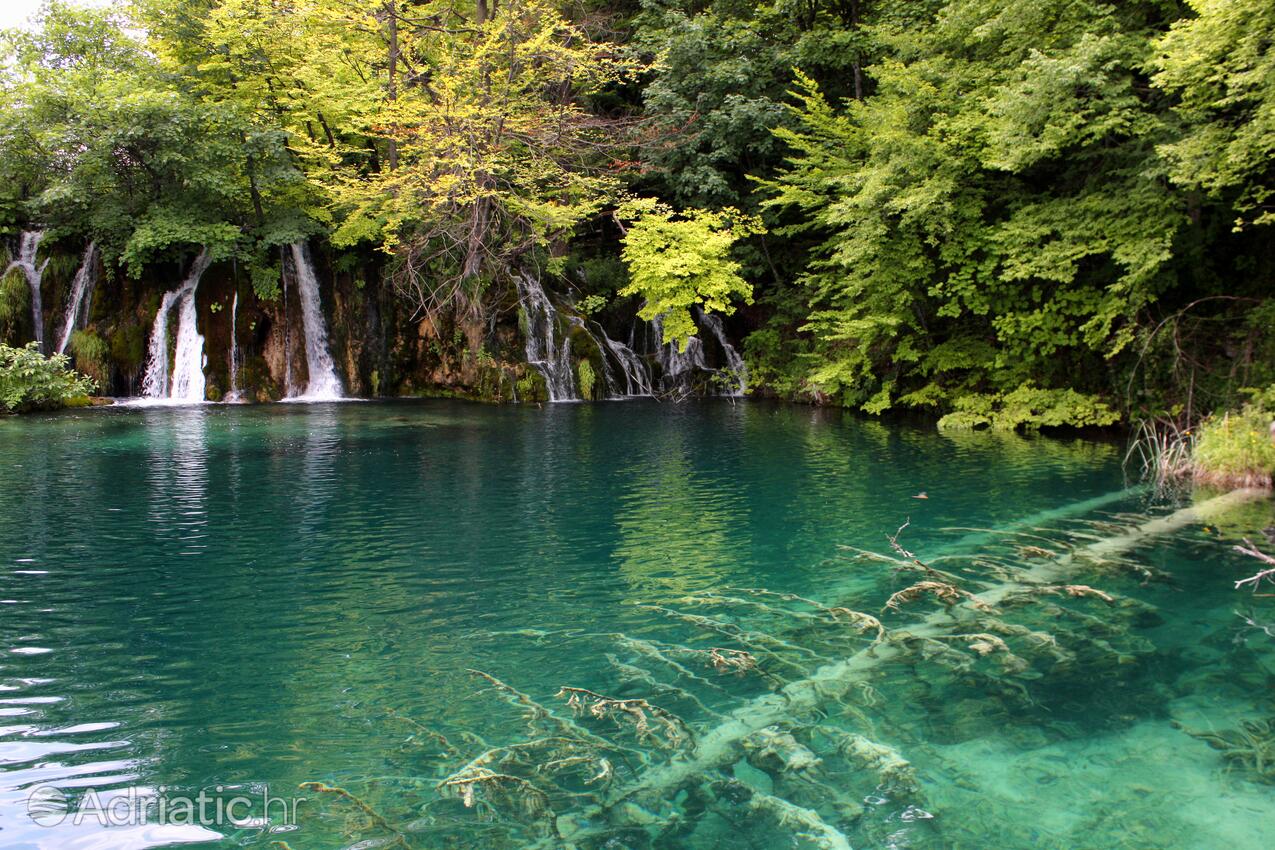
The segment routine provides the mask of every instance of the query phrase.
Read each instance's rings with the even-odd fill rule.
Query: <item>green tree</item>
[[[537,265],[537,256],[557,252],[580,223],[598,214],[616,195],[620,181],[608,167],[617,148],[613,122],[590,111],[587,98],[628,79],[639,67],[617,45],[591,38],[589,33],[543,0],[513,0],[490,12],[480,3],[483,19],[419,27],[401,47],[403,60],[419,68],[416,83],[399,88],[383,111],[381,131],[393,136],[398,167],[340,176],[332,188],[338,224],[332,238],[336,245],[374,244],[395,255],[394,280],[399,292],[423,312],[453,309],[480,314],[486,285]],[[432,20],[427,3],[404,21]],[[456,20],[440,11],[439,20]]]
[[[1160,22],[1154,5],[1047,2],[1025,6],[1002,0],[954,0],[925,28],[879,27],[875,35],[893,54],[870,69],[877,85],[873,96],[836,108],[806,76],[796,87],[798,130],[777,130],[793,151],[789,166],[779,178],[762,183],[772,196],[767,205],[793,222],[781,232],[822,238],[802,283],[810,307],[804,329],[812,344],[798,365],[811,389],[874,413],[897,405],[938,410],[999,409],[1011,393],[1034,399],[1027,423],[1054,404],[1075,411],[1076,422],[1097,417],[1107,362],[1134,339],[1139,313],[1173,283],[1169,260],[1185,214],[1156,165],[1154,147],[1168,138],[1163,119],[1146,105],[1144,72],[1153,28]]]
[[[137,22],[114,9],[89,9],[53,1],[44,9],[37,29],[5,34],[10,56],[7,93],[16,107],[0,118],[1,163],[7,185],[15,188],[10,217],[96,238],[108,263],[122,259],[136,276],[147,263],[194,245],[206,245],[221,257],[235,251],[248,203],[239,168],[243,131],[234,113],[198,102],[180,79],[173,78],[133,35]]]
[[[677,214],[671,207],[649,198],[627,202],[617,212],[617,220],[632,222],[624,230],[622,256],[629,270],[629,283],[619,291],[621,295],[638,295],[644,300],[638,314],[648,321],[661,318],[664,343],[678,341],[684,350],[688,338],[697,332],[690,308],[696,305],[728,315],[735,311],[731,299],[737,297],[752,303],[752,287],[740,274],[740,264],[730,256],[732,247],[743,236],[763,232],[760,220],[729,208],[717,211],[692,210]]]
[[[1233,193],[1238,214],[1234,227],[1275,222],[1275,54],[1275,6],[1262,0],[1188,0],[1195,16],[1176,22],[1156,46],[1154,83],[1178,98],[1175,109],[1184,127],[1181,137],[1163,145],[1160,149],[1171,163],[1171,178],[1181,185],[1217,196]]]

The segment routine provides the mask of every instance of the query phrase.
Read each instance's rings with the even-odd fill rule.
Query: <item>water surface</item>
[[[370,803],[411,847],[519,846],[526,838],[437,793],[434,784],[483,748],[533,736],[523,715],[468,670],[482,670],[569,716],[555,692],[563,684],[659,702],[654,687],[698,728],[772,689],[767,679],[696,668],[701,684],[641,657],[625,639],[698,648],[739,645],[675,615],[688,613],[779,635],[796,647],[762,663],[777,678],[863,649],[864,638],[813,635],[776,619],[775,610],[707,600],[760,587],[878,613],[888,626],[906,626],[909,614],[879,614],[888,595],[915,580],[846,547],[891,552],[885,536],[909,521],[900,541],[924,559],[963,545],[1030,560],[1025,539],[974,539],[952,528],[1014,528],[1047,538],[1115,533],[1128,515],[1169,509],[1125,488],[1114,443],[958,433],[863,422],[836,412],[726,401],[678,406],[643,402],[498,408],[446,402],[94,410],[0,421],[0,847],[13,848],[220,846],[335,848],[396,838],[348,802],[295,790],[306,780],[342,786]],[[820,779],[840,801],[837,824],[855,847],[1259,848],[1275,846],[1275,794],[1180,728],[1227,730],[1271,715],[1272,637],[1259,629],[1263,602],[1235,593],[1230,583],[1254,569],[1225,545],[1271,518],[1266,505],[1243,517],[1145,544],[1132,557],[1152,572],[1092,568],[1077,579],[1138,602],[1102,647],[1093,666],[1018,675],[1008,692],[930,662],[882,665],[816,720],[889,745],[913,763],[920,787],[907,793],[828,759]],[[295,826],[67,823],[40,827],[27,812],[30,791],[56,787],[73,807],[87,795],[243,793],[309,797]],[[721,799],[724,776],[755,790],[783,791],[742,761],[669,802],[686,826],[662,832],[657,848],[814,846]],[[652,846],[639,830],[612,836],[610,847]],[[1051,517],[1059,508],[1106,496],[1100,506]],[[1062,607],[1115,618],[1084,599]],[[610,736],[617,728],[584,718],[582,726]],[[444,733],[455,753],[430,739]]]

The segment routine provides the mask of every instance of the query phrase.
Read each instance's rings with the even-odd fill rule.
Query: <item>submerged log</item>
[[[695,751],[643,772],[632,782],[615,786],[601,804],[572,814],[577,823],[605,817],[606,812],[627,801],[664,798],[711,771],[718,770],[738,759],[745,739],[763,729],[844,696],[866,671],[890,659],[903,657],[908,650],[900,643],[885,643],[816,668],[808,677],[792,682],[778,692],[760,696],[730,713],[717,726],[701,734]],[[1038,562],[1013,580],[1003,582],[974,594],[981,606],[994,607],[1007,597],[1044,585],[1067,585],[1070,577],[1087,565],[1119,556],[1150,538],[1173,533],[1199,521],[1205,516],[1268,496],[1267,491],[1253,488],[1237,490],[1143,523],[1054,559]],[[932,613],[907,630],[914,636],[931,638],[948,633],[944,627],[951,620],[945,608]],[[1099,504],[1129,495],[1125,493],[1082,502],[1058,512],[1054,516],[1087,512]]]

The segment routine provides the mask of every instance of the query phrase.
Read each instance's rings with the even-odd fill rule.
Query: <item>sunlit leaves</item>
[[[760,220],[729,208],[717,211],[693,210],[677,213],[670,206],[647,199],[626,202],[616,216],[630,221],[623,239],[622,257],[628,268],[630,282],[620,290],[620,295],[638,295],[645,301],[638,314],[648,321],[662,317],[664,343],[677,341],[684,350],[687,339],[697,331],[690,308],[697,305],[708,311],[730,314],[735,310],[731,300],[737,297],[752,303],[752,285],[740,276],[740,264],[731,257],[731,247],[742,237],[763,231]]]
[[[1177,22],[1158,44],[1156,84],[1179,97],[1177,111],[1186,125],[1182,137],[1160,148],[1171,163],[1173,179],[1187,186],[1200,188],[1216,195],[1226,191],[1236,192],[1241,214],[1235,225],[1275,223],[1275,80],[1275,5],[1265,0],[1189,0],[1196,16]]]

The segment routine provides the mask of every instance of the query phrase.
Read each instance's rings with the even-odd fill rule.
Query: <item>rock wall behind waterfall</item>
[[[511,286],[489,321],[420,318],[383,283],[379,256],[367,256],[360,265],[334,268],[332,251],[317,241],[310,248],[328,333],[328,349],[345,395],[357,397],[446,395],[496,401],[548,401],[544,374],[528,365],[518,294]],[[150,333],[163,295],[187,274],[193,255],[147,267],[140,280],[129,278],[121,269],[107,269],[82,239],[63,238],[40,249],[51,259],[42,279],[42,305],[46,337],[64,328],[83,258],[91,254],[97,267],[66,349],[78,368],[97,378],[103,395],[141,396]],[[239,357],[238,387],[242,401],[274,401],[303,392],[308,385],[306,340],[299,288],[290,270],[277,298],[263,301],[254,294],[247,271],[230,261],[215,262],[203,275],[194,302],[198,331],[205,339],[205,390],[208,400],[221,400],[231,391],[231,332],[236,291],[239,311],[233,321]],[[570,337],[570,367],[577,393],[590,384],[580,379],[581,368],[592,374],[590,400],[674,391],[673,395],[717,393],[714,372],[728,364],[715,334],[701,331],[705,368],[672,379],[661,374],[662,352],[652,342],[652,327],[632,317],[637,305],[618,301],[601,314],[582,317],[545,282],[564,340]],[[0,340],[17,345],[32,339],[29,301],[0,317]],[[170,321],[168,351],[175,351],[177,321]]]

